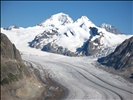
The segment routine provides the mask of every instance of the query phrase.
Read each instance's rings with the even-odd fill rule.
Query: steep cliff
[[[130,38],[126,40],[117,47],[114,52],[109,55],[105,57],[99,58],[98,61],[99,62],[104,65],[112,67],[116,70],[118,70],[125,73],[122,74],[127,75],[131,75],[129,74],[133,73],[133,37]]]
[[[1,86],[1,100],[36,100],[40,98],[43,94],[45,92],[45,88],[44,86],[35,75],[33,71],[28,67],[25,65],[21,58],[20,52],[16,49],[15,45],[11,43],[7,36],[1,33],[1,46],[0,44],[1,52]]]

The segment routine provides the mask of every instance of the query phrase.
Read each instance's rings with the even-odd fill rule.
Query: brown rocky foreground
[[[46,77],[46,83],[45,83],[41,80],[39,76],[31,66],[27,66],[23,61],[21,58],[20,52],[16,49],[15,45],[11,43],[11,42],[7,37],[7,36],[1,33],[1,46],[0,44],[1,52],[1,90],[1,100],[45,100],[58,100],[64,97],[65,92],[65,88],[64,88],[59,84],[53,81],[50,77]]]

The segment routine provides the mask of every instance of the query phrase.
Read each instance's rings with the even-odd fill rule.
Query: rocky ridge
[[[115,27],[115,26],[108,24],[103,23],[100,27],[105,29],[106,31],[116,34],[121,34],[120,30]]]
[[[113,52],[107,56],[105,57],[99,58],[98,61],[99,62],[104,65],[108,66],[109,67],[113,67],[114,69],[119,71],[119,73],[125,76],[130,77],[131,75],[132,73],[133,75],[133,37],[130,38],[126,40],[117,47],[114,52]]]
[[[34,72],[29,69],[24,63],[21,58],[20,52],[16,49],[15,45],[11,43],[7,36],[1,33],[1,100],[8,100],[10,97],[10,100],[36,100],[40,98],[43,94],[45,90],[45,88],[44,86],[38,79],[34,74]]]

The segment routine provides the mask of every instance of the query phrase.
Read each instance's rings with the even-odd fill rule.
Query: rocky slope
[[[126,75],[130,76],[131,73],[133,73],[133,37],[130,38],[126,40],[117,47],[114,52],[109,55],[105,57],[99,58],[98,61],[99,62],[104,65],[111,67],[112,67],[116,70],[118,70],[122,72],[123,72],[124,75]]]
[[[121,34],[120,30],[113,26],[112,25],[103,23],[100,27],[105,29],[106,31],[116,34]]]
[[[16,49],[15,45],[11,43],[7,36],[1,33],[0,32],[1,36],[1,46],[0,44],[1,52],[1,100],[9,100],[10,97],[10,100],[35,100],[40,99],[41,96],[44,95],[45,90],[45,86],[40,82],[31,69],[24,64],[21,58],[20,52]]]
[[[11,26],[3,29],[7,30],[18,29],[19,29],[21,28],[15,25],[13,26]]]

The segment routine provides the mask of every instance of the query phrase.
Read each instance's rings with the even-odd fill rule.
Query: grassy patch
[[[8,84],[14,81],[17,81],[18,79],[18,75],[15,75],[11,73],[9,73],[6,78],[3,79],[0,83],[2,85]]]

